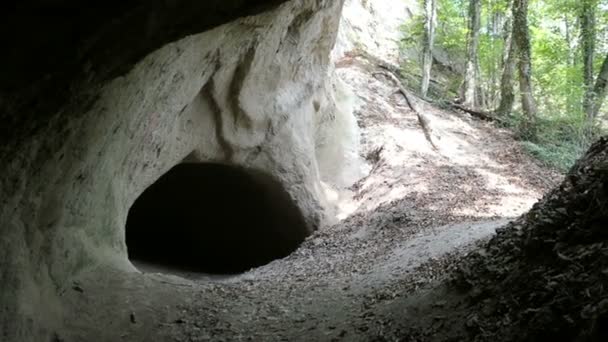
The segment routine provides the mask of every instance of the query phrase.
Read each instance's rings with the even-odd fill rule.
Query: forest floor
[[[355,112],[361,128],[363,155],[373,167],[370,174],[342,195],[339,205],[345,219],[336,225],[319,230],[290,256],[236,276],[217,277],[188,273],[143,273],[119,274],[111,270],[100,270],[82,275],[73,285],[74,295],[65,298],[77,308],[66,321],[66,332],[58,333],[57,341],[87,340],[108,341],[362,341],[395,339],[404,328],[398,323],[409,315],[407,306],[400,306],[400,311],[386,309],[419,297],[420,290],[445,278],[457,265],[461,257],[495,234],[495,230],[525,212],[561,179],[561,175],[542,166],[526,153],[510,132],[470,117],[466,114],[441,109],[420,99],[415,99],[416,105],[430,119],[436,150],[426,140],[415,113],[411,111],[390,80],[373,75],[373,66],[366,59],[349,57],[337,71],[364,104]]]

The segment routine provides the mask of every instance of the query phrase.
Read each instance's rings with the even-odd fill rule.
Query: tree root
[[[397,86],[399,91],[404,97],[407,103],[409,108],[416,113],[420,125],[422,129],[426,139],[431,145],[434,150],[437,151],[439,150],[432,138],[432,130],[430,126],[430,121],[428,117],[417,109],[412,101],[408,91],[403,87],[402,82],[392,73],[395,72],[391,70],[382,65],[378,66],[389,71],[380,71],[373,73],[374,76],[378,75],[382,75],[392,80]]]

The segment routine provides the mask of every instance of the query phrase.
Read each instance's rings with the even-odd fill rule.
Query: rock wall
[[[245,166],[265,171],[277,177],[300,207],[311,231],[332,220],[332,213],[321,189],[317,154],[323,155],[321,140],[332,132],[319,127],[336,125],[336,104],[327,77],[331,51],[335,41],[343,1],[315,0],[292,0],[254,16],[243,16],[227,24],[189,27],[210,29],[164,45],[132,66],[125,60],[121,68],[103,69],[104,59],[94,59],[94,70],[115,70],[103,73],[103,78],[88,72],[69,82],[70,96],[59,106],[49,97],[66,95],[61,91],[32,83],[32,89],[5,95],[0,103],[15,130],[3,126],[5,143],[0,153],[0,170],[3,176],[0,185],[0,340],[21,341],[46,339],[62,321],[61,292],[72,286],[69,279],[84,269],[101,264],[127,271],[135,271],[127,259],[124,229],[128,210],[139,194],[169,169],[182,161],[197,162],[211,161]],[[18,113],[36,97],[53,105],[34,107],[48,110],[29,115]],[[106,55],[120,54],[130,46],[119,43],[107,45]],[[121,36],[114,34],[107,37],[121,41]],[[160,25],[169,31],[173,27]]]
[[[387,62],[399,65],[411,73],[419,68],[421,52],[419,47],[411,44],[406,45],[400,44],[403,37],[404,29],[417,17],[423,16],[423,9],[418,1],[410,0],[376,0],[372,1],[366,0],[345,0],[343,13],[336,45],[332,53],[334,59],[339,60],[348,53],[356,50],[363,52]],[[454,77],[453,73],[462,74],[464,62],[460,56],[456,56],[436,44],[433,49],[434,64],[442,67],[435,71],[435,77],[444,82],[445,78]]]
[[[332,54],[333,58],[338,59],[354,49],[361,49],[379,58],[394,63],[398,63],[399,57],[399,43],[401,36],[400,26],[406,23],[414,14],[420,11],[418,2],[409,0],[372,0],[345,0],[343,15],[340,25],[339,34],[335,49]]]

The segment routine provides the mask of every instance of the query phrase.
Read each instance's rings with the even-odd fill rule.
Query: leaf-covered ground
[[[405,316],[400,323],[402,330],[390,336],[409,341],[608,341],[608,138],[602,138],[592,146],[588,153],[572,168],[561,185],[549,193],[529,212],[500,230],[493,239],[457,262],[450,280],[437,284],[419,297],[394,304],[387,311],[391,316],[402,312]]]
[[[487,339],[515,341],[533,340],[608,341],[608,140],[604,138],[593,145],[585,157],[577,162],[561,185],[550,193],[528,213],[502,230],[485,248],[472,255],[460,269],[457,284],[465,286],[479,313],[472,327],[479,332],[475,335]]]

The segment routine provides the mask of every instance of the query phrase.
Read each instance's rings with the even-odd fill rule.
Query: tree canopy
[[[512,127],[534,154],[556,166],[566,168],[583,152],[597,135],[606,132],[608,116],[608,106],[605,101],[608,78],[608,0],[436,0],[436,26],[434,30],[433,57],[429,97],[441,101],[459,99],[467,106],[495,115],[500,121]],[[420,13],[403,25],[402,45],[405,56],[411,57],[411,51],[421,51],[428,39],[424,13]],[[404,58],[402,70],[411,80],[422,75],[420,58]],[[472,102],[463,95],[463,85],[475,78],[477,101]],[[480,3],[480,18],[473,17],[472,4]],[[479,19],[478,32],[470,32],[476,25]],[[413,89],[420,89],[420,85],[410,84]],[[475,37],[479,41],[471,43],[471,37]],[[477,59],[471,64],[471,56]]]

